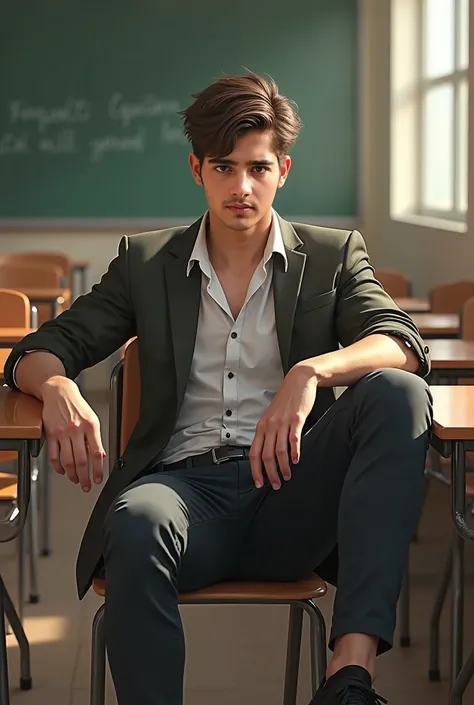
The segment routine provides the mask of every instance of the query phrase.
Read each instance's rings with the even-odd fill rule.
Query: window
[[[469,31],[468,26],[469,0],[392,0],[391,85],[391,210],[393,216],[426,216],[464,223],[467,215],[468,141],[468,57]]]

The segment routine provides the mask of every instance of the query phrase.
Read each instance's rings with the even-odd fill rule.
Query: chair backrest
[[[0,327],[5,328],[28,328],[30,325],[30,301],[26,295],[18,291],[7,289],[0,289]]]
[[[62,288],[63,278],[63,274],[61,269],[54,265],[46,264],[36,264],[29,262],[7,262],[2,256],[0,259],[0,287],[13,289],[32,288]]]
[[[432,313],[447,314],[453,313],[458,314],[460,313],[464,303],[470,298],[474,296],[474,281],[462,281],[449,284],[440,285],[432,289],[430,293],[430,309]]]
[[[57,267],[61,270],[63,278],[62,287],[67,288],[72,286],[72,264],[70,259],[64,254],[59,252],[37,251],[29,251],[25,252],[15,252],[2,255],[1,260],[7,263],[17,263],[50,264]]]
[[[402,273],[395,270],[375,268],[375,277],[380,282],[387,293],[393,298],[405,298],[411,296],[411,285],[409,279]]]
[[[116,365],[112,373],[110,387],[109,441],[109,464],[112,469],[118,457],[124,451],[139,418],[140,410],[140,375],[138,345],[138,339],[133,337],[124,347],[123,357]]]
[[[460,331],[462,339],[469,341],[474,341],[474,297],[470,297],[464,304],[462,308],[461,315],[461,322]]]

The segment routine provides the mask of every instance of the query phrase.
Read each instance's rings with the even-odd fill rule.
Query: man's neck
[[[221,223],[215,223],[210,213],[207,222],[206,235],[209,258],[215,269],[231,270],[235,272],[245,272],[256,267],[262,259],[272,224],[272,213],[270,217],[259,222],[253,231],[238,232],[228,229]]]

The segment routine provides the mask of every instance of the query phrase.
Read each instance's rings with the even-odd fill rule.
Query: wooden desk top
[[[0,439],[19,440],[27,440],[40,439],[42,434],[42,403],[34,397],[18,392],[13,391],[6,387],[1,386],[0,389]]]
[[[426,298],[411,298],[396,298],[394,299],[397,305],[404,311],[408,313],[426,313],[430,311],[430,301]]]
[[[430,339],[429,344],[432,367],[434,369],[457,369],[455,368],[466,369],[473,368],[473,378],[474,376],[474,341],[467,341],[460,339]]]
[[[433,433],[441,440],[460,440],[467,441],[474,440],[474,386],[431,386],[434,405]]]
[[[420,331],[421,335],[430,335],[434,336],[439,335],[449,335],[453,337],[457,336],[459,332],[460,322],[460,318],[458,314],[445,314],[423,313],[413,314],[412,318]]]
[[[0,344],[9,344],[13,345],[20,341],[24,337],[29,334],[35,331],[35,329],[27,328],[4,328],[0,327]]]

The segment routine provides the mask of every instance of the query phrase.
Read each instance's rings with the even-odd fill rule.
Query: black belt
[[[202,466],[216,464],[222,464],[230,461],[249,458],[250,447],[232,446],[226,445],[214,448],[207,452],[199,455],[190,456],[179,461],[169,464],[163,464],[163,470]]]

